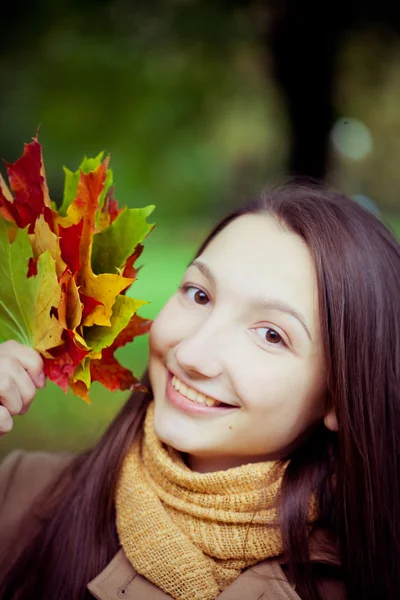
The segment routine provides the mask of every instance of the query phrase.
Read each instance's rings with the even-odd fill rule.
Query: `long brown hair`
[[[395,238],[377,217],[346,196],[315,185],[288,185],[268,193],[228,216],[213,230],[197,254],[232,220],[248,213],[269,213],[305,240],[314,258],[318,283],[322,338],[327,359],[327,402],[335,409],[339,425],[338,435],[328,432],[322,424],[292,456],[281,489],[281,527],[289,576],[302,600],[313,600],[319,598],[309,559],[306,516],[309,496],[313,492],[319,500],[320,518],[318,525],[327,529],[338,544],[348,597],[362,600],[395,599],[400,588],[400,375],[400,247]],[[76,458],[41,500],[40,520],[30,520],[23,530],[23,541],[7,551],[0,567],[0,599],[21,600],[33,590],[39,600],[83,600],[91,597],[86,590],[87,583],[101,571],[116,552],[119,546],[115,525],[114,497],[120,465],[135,434],[141,428],[147,405],[151,398],[151,392],[132,395],[105,434],[91,451]]]

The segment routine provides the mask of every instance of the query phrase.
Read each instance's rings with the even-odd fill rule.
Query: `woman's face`
[[[273,218],[266,215],[246,215],[236,219],[218,234],[185,272],[181,286],[168,302],[154,322],[150,334],[150,375],[155,401],[155,430],[162,441],[198,460],[214,460],[217,469],[251,462],[285,457],[325,414],[326,377],[320,330],[315,269],[308,249],[302,239],[286,229]]]

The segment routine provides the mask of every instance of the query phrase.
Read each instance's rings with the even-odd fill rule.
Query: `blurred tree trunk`
[[[309,1],[287,0],[279,5],[273,12],[272,22],[265,33],[263,41],[269,54],[272,52],[273,63],[272,68],[286,104],[291,138],[288,170],[290,175],[323,179],[326,171],[329,133],[335,119],[334,100],[335,63],[342,30],[350,16],[349,5],[345,9],[343,0],[332,3],[325,2],[317,3]]]

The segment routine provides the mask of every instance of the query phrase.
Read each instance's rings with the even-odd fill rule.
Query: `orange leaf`
[[[90,370],[92,382],[97,381],[99,382],[110,391],[123,390],[131,390],[140,388],[140,383],[134,376],[132,372],[124,367],[112,356],[108,356],[98,360],[92,360],[90,364]]]
[[[90,404],[91,402],[88,392],[88,388],[84,382],[79,380],[75,381],[74,382],[71,378],[69,381],[69,386],[75,395],[76,395],[82,398],[86,403]]]
[[[99,206],[99,201],[106,179],[106,175],[109,158],[106,158],[95,170],[87,174],[81,171],[77,191],[77,196],[68,208],[66,217],[59,217],[58,222],[63,227],[68,227],[72,225],[77,225],[81,219],[83,220],[82,233],[80,239],[80,259],[81,265],[87,264],[90,260],[93,234],[95,230],[95,222],[96,212]]]
[[[75,281],[69,270],[66,270],[59,280],[59,282],[61,289],[61,297],[58,310],[58,320],[64,329],[69,329],[74,330],[81,323],[82,317],[82,305],[78,289]]]

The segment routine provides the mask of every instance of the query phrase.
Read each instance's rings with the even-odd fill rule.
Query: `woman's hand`
[[[43,360],[38,352],[15,341],[10,340],[0,344],[0,435],[8,433],[13,427],[13,416],[25,414],[29,408],[38,388],[44,388],[46,380],[43,368]]]

